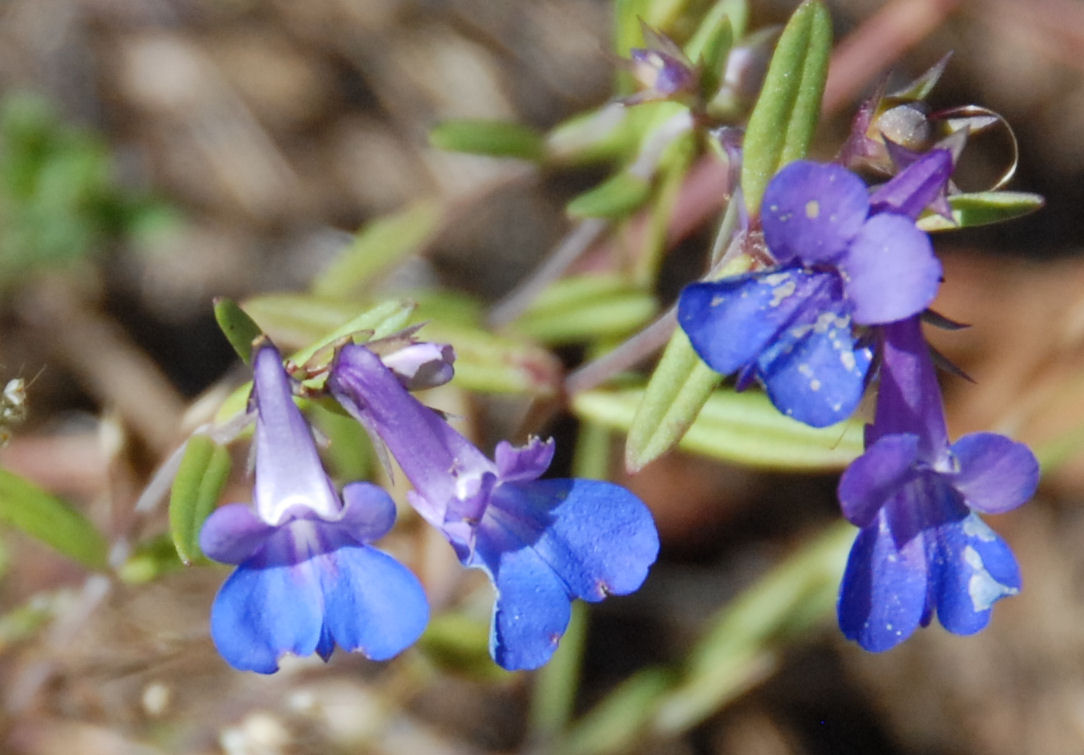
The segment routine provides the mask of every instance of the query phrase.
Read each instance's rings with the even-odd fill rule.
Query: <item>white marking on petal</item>
[[[785,283],[773,287],[772,291],[773,297],[770,303],[770,307],[778,307],[780,303],[788,297],[794,294],[796,290],[796,284],[794,280],[789,280]]]
[[[996,581],[989,573],[985,567],[980,554],[971,545],[964,548],[963,556],[965,561],[976,572],[969,578],[968,591],[973,607],[976,612],[988,611],[996,601],[1003,597],[1013,595],[1019,592],[1017,588],[1004,585]]]

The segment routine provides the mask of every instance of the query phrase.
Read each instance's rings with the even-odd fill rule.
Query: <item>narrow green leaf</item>
[[[225,297],[216,297],[214,301],[214,311],[216,320],[222,332],[235,351],[246,364],[251,364],[252,342],[261,335],[260,327],[233,301]]]
[[[172,487],[169,506],[170,529],[174,546],[181,561],[187,565],[203,557],[198,542],[200,529],[208,516],[213,511],[230,472],[231,462],[228,451],[207,436],[196,434],[188,440],[183,457]]]
[[[713,621],[705,636],[694,648],[686,665],[686,677],[660,701],[651,728],[660,735],[670,739],[698,724],[759,681],[775,666],[780,649],[789,640],[807,635],[811,629],[832,615],[847,555],[855,536],[855,528],[844,521],[831,527],[775,567],[723,609]]]
[[[317,297],[339,298],[348,297],[362,289],[373,277],[389,268],[406,257],[418,252],[435,234],[443,218],[443,208],[436,202],[420,201],[397,213],[374,220],[359,230],[351,245],[312,282],[312,291]]]
[[[728,12],[733,2],[717,2],[709,12],[685,47],[685,53],[691,62],[702,67],[700,86],[700,95],[706,100],[710,100],[721,84],[725,73],[727,61],[733,42],[733,32]]]
[[[245,301],[244,308],[277,345],[284,348],[306,347],[291,357],[297,362],[304,362],[323,347],[342,337],[361,331],[371,331],[373,338],[382,338],[406,327],[414,308],[413,302],[401,300],[387,300],[373,305],[359,313],[359,309],[368,305],[352,301],[322,299],[306,294],[265,294]]]
[[[644,741],[642,737],[645,728],[663,695],[674,683],[674,672],[658,667],[649,667],[638,672],[625,681],[571,727],[567,736],[553,751],[571,755],[591,755],[637,751]]]
[[[649,400],[644,389],[584,392],[572,398],[572,406],[578,416],[617,429],[630,431],[625,460],[629,469],[634,472],[673,446],[708,457],[752,467],[784,471],[832,470],[841,468],[862,453],[862,422],[853,420],[826,428],[813,428],[780,414],[763,394],[755,392],[710,391],[702,398],[703,387],[709,380],[694,373],[675,397],[663,396],[656,404]],[[677,371],[688,363],[675,361],[663,368]]]
[[[614,275],[585,275],[565,278],[549,286],[515,323],[515,329],[534,339],[548,344],[569,343],[600,338],[626,335],[641,326],[656,312],[657,304],[652,294],[630,287],[621,277]]]
[[[950,222],[940,215],[931,213],[920,218],[917,224],[919,228],[929,232],[964,228],[996,223],[1025,215],[1040,209],[1044,204],[1044,199],[1040,195],[1021,192],[997,191],[951,195],[949,201],[955,223]]]
[[[574,218],[618,218],[626,216],[643,205],[650,195],[651,187],[650,181],[640,176],[627,172],[619,172],[597,186],[573,198],[567,205],[567,213]]]
[[[605,161],[627,162],[634,159],[646,134],[687,107],[680,103],[667,101],[645,102],[634,107],[626,107],[618,103],[609,103],[596,110],[575,115],[554,127],[546,137],[551,160],[575,164],[584,164]]]
[[[63,501],[49,494],[22,478],[5,470],[0,470],[0,521],[9,525],[43,542],[64,555],[94,569],[102,569],[106,567],[108,545],[103,535],[82,515]]]
[[[432,146],[445,150],[498,157],[517,158],[534,161],[542,159],[545,154],[545,141],[542,135],[527,126],[510,122],[475,120],[454,120],[438,124],[429,132],[429,141]]]
[[[646,388],[633,398],[632,412],[623,428],[628,430],[625,458],[626,468],[631,472],[636,472],[672,448],[683,436],[696,418],[702,407],[722,377],[705,364],[696,353],[684,333],[678,330],[670,340]],[[581,394],[574,400],[574,406],[588,406],[580,403],[584,398]],[[595,416],[596,421],[609,424],[605,418]]]
[[[751,214],[758,212],[765,187],[773,175],[785,165],[806,155],[817,123],[827,70],[832,38],[831,20],[827,11],[819,0],[806,0],[796,10],[782,33],[770,63],[762,90],[749,120],[744,140],[741,184],[746,204]]]

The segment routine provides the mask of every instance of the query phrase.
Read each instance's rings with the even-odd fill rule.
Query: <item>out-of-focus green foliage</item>
[[[318,297],[343,298],[360,293],[373,278],[410,255],[415,254],[438,229],[444,215],[443,208],[436,202],[422,201],[394,214],[376,219],[356,233],[352,242],[312,283],[311,290]]]
[[[861,423],[852,421],[825,428],[812,428],[780,414],[763,394],[756,392],[710,391],[702,400],[699,388],[719,376],[705,373],[695,364],[689,370],[695,373],[672,403],[653,415],[659,417],[660,429],[639,446],[628,445],[631,450],[643,446],[642,455],[628,455],[625,463],[634,472],[659,454],[678,433],[672,415],[688,418],[686,404],[696,404],[695,422],[680,426],[679,448],[713,458],[752,467],[780,471],[839,470],[862,452]],[[641,418],[637,412],[650,405],[644,400],[644,389],[626,389],[615,391],[588,391],[573,397],[573,408],[579,416],[615,429],[626,430]]]
[[[840,576],[854,535],[854,527],[840,522],[812,539],[720,610],[683,665],[673,668],[649,667],[634,674],[569,729],[566,739],[559,743],[559,752],[580,755],[626,752],[651,741],[665,742],[695,726],[758,682],[771,668],[787,642],[810,631],[832,614]]]
[[[629,335],[656,313],[657,305],[654,296],[630,286],[623,276],[608,274],[575,276],[565,278],[548,287],[515,323],[516,330],[544,343],[555,344],[586,341],[590,339]]]
[[[33,95],[7,95],[0,103],[0,285],[10,285],[15,278],[40,268],[63,266],[104,250],[109,244],[124,238],[153,232],[172,222],[172,212],[163,204],[119,187],[114,177],[110,155],[104,142],[97,136],[64,123],[44,100]]]
[[[105,538],[90,521],[63,501],[47,493],[26,480],[5,470],[0,470],[0,521],[37,539],[66,556],[92,569],[105,569],[108,546]]]
[[[520,124],[498,121],[466,120],[454,120],[439,124],[429,132],[429,141],[432,146],[445,150],[498,157],[516,158],[534,161],[540,160],[545,154],[545,139],[535,130]]]

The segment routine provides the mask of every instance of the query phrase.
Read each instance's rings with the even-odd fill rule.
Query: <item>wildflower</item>
[[[303,656],[316,652],[326,661],[337,645],[350,652],[358,651],[375,660],[387,660],[415,642],[428,620],[428,606],[418,579],[392,557],[367,545],[385,534],[395,521],[395,505],[385,491],[367,482],[346,485],[340,498],[323,469],[309,427],[292,399],[291,382],[274,347],[265,343],[254,356],[254,397],[256,409],[254,507],[239,502],[220,507],[207,520],[200,534],[200,546],[212,560],[239,565],[220,590],[212,606],[211,633],[217,649],[233,667],[270,674],[278,669],[278,659],[287,653]]]
[[[410,395],[376,354],[362,346],[344,345],[337,355],[328,379],[328,388],[343,407],[383,440],[414,488],[407,497],[422,517],[445,535],[463,564],[486,571],[497,591],[489,648],[496,663],[509,670],[538,668],[549,659],[569,622],[571,599],[598,601],[610,594],[627,594],[639,588],[657,554],[659,540],[649,511],[635,495],[612,483],[582,479],[538,479],[551,464],[554,444],[534,439],[520,449],[506,442],[499,443],[492,461],[436,413]]]
[[[766,243],[778,266],[717,281],[687,285],[679,299],[678,320],[697,352],[707,364],[722,375],[740,371],[739,386],[752,376],[760,379],[774,405],[787,415],[813,426],[825,426],[849,417],[862,396],[873,351],[853,328],[897,321],[922,311],[933,300],[942,272],[927,235],[914,226],[914,218],[941,194],[952,165],[950,153],[938,150],[924,156],[870,196],[860,178],[838,166],[801,161],[788,164],[769,182],[762,204],[762,224]]]
[[[1039,466],[1027,447],[995,433],[970,433],[950,445],[934,367],[917,316],[881,328],[881,374],[875,420],[867,429],[866,452],[845,471],[837,491],[845,516],[861,529],[851,551],[843,580],[837,612],[843,634],[870,651],[885,651],[907,638],[919,626],[927,626],[936,610],[941,625],[955,634],[972,634],[987,626],[993,603],[1020,590],[1019,570],[1009,546],[984,523],[976,512],[992,514],[1008,511],[1029,500],[1038,483]]]

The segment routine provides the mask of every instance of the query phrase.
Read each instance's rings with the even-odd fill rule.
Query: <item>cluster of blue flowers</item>
[[[658,538],[650,512],[638,498],[614,483],[580,479],[539,479],[553,460],[553,443],[534,439],[522,449],[501,442],[492,461],[431,409],[420,403],[409,391],[448,381],[455,353],[445,344],[412,343],[383,357],[361,344],[341,346],[330,368],[326,386],[333,397],[386,446],[414,487],[409,500],[422,517],[446,536],[464,565],[485,570],[497,589],[490,644],[492,657],[506,669],[534,669],[549,660],[568,624],[572,599],[596,600],[637,590],[658,553]],[[421,584],[407,568],[371,545],[391,529],[397,510],[385,490],[368,482],[351,483],[338,493],[323,468],[309,426],[293,399],[296,387],[275,348],[266,340],[254,350],[255,472],[253,504],[235,503],[218,508],[204,523],[199,544],[210,558],[238,566],[215,597],[211,621],[212,638],[221,654],[234,668],[273,673],[284,654],[330,656],[336,646],[378,660],[391,658],[418,640],[428,621],[428,605]]]
[[[1038,483],[1039,466],[1027,447],[994,433],[975,433],[950,444],[934,364],[921,331],[921,316],[937,293],[942,271],[928,238],[914,223],[926,207],[942,212],[953,159],[949,150],[935,149],[908,161],[907,167],[871,194],[860,177],[837,165],[798,161],[786,166],[770,182],[763,197],[761,221],[766,246],[776,264],[741,276],[687,286],[679,300],[678,321],[704,362],[722,374],[736,373],[739,387],[756,378],[779,411],[813,426],[826,426],[851,416],[876,371],[878,387],[874,422],[866,427],[865,452],[843,473],[838,492],[844,515],[861,529],[849,555],[837,608],[842,633],[870,651],[889,650],[937,615],[942,625],[954,633],[971,634],[987,626],[993,602],[1020,589],[1019,569],[1009,548],[977,515],[1011,510],[1030,499]]]

